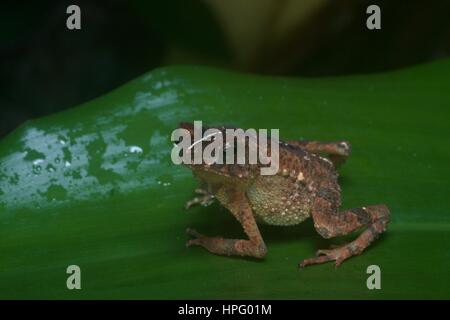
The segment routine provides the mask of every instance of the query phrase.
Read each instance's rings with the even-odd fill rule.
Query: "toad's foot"
[[[226,245],[234,244],[235,240],[229,239],[225,239],[221,237],[208,237],[200,233],[196,229],[186,228],[186,234],[194,238],[186,242],[186,247],[199,246],[214,252],[213,248],[217,248],[225,249]],[[222,254],[226,254],[226,252],[221,252]],[[228,251],[230,250],[225,250]]]
[[[251,207],[244,193],[239,190],[224,190],[228,198],[234,200],[226,203],[226,206],[241,224],[248,237],[248,240],[242,239],[229,239],[221,237],[207,237],[190,228],[186,230],[187,234],[195,238],[190,240],[186,243],[187,247],[198,245],[208,250],[209,252],[220,255],[228,255],[247,256],[257,258],[262,258],[266,255],[267,250],[253,215]]]
[[[221,237],[208,237],[196,231],[195,229],[187,228],[186,230],[186,234],[194,238],[186,242],[186,247],[196,246],[200,246],[206,249],[211,252],[219,254],[229,255],[233,254],[235,250],[234,246],[237,240],[229,239],[225,239]]]
[[[186,233],[190,236],[194,237],[194,239],[188,240],[186,243],[186,247],[196,246],[200,246],[213,253],[220,255],[225,255],[229,256],[233,255],[244,256],[249,256],[257,258],[263,258],[266,254],[267,250],[263,242],[253,242],[249,240],[232,239],[228,239],[221,237],[209,237],[199,233],[195,229],[187,228]]]
[[[362,252],[362,250],[358,250],[358,247],[356,247],[354,242],[340,247],[336,247],[332,246],[332,249],[324,250],[326,249],[318,250],[316,253],[316,257],[311,258],[303,260],[299,265],[300,268],[303,268],[309,265],[325,263],[331,261],[335,261],[335,266],[337,267],[345,260],[349,258]]]
[[[205,190],[198,188],[194,190],[195,193],[200,194],[202,195],[197,197],[196,197],[186,202],[185,207],[187,209],[188,209],[194,205],[199,204],[206,206],[210,205],[214,200],[214,195],[213,195],[209,193]]]
[[[186,247],[190,247],[194,245],[201,245],[201,240],[202,238],[206,238],[207,237],[197,232],[195,229],[187,228],[186,230],[186,234],[192,237],[194,237],[194,239],[192,239],[186,242]]]

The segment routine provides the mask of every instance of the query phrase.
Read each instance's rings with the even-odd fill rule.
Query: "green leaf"
[[[277,78],[249,75],[198,67],[179,66],[157,69],[104,96],[73,109],[26,123],[0,142],[0,298],[271,298],[309,299],[314,298],[449,298],[450,173],[449,169],[450,59],[401,71],[373,75],[314,79]],[[350,259],[336,270],[331,263],[297,270],[297,262],[313,255],[316,250],[348,239],[323,240],[315,231],[310,220],[296,227],[260,227],[269,250],[266,260],[234,258],[213,255],[198,247],[185,249],[185,227],[194,227],[205,234],[232,237],[245,237],[240,226],[225,209],[216,204],[206,208],[197,207],[185,212],[183,205],[192,195],[197,183],[187,168],[172,164],[170,134],[180,121],[202,120],[207,124],[228,124],[246,128],[278,128],[283,139],[303,138],[321,140],[347,139],[352,143],[353,153],[340,171],[344,209],[385,202],[392,211],[392,222],[385,234],[360,256]],[[73,264],[81,267],[81,290],[68,290],[66,268]],[[368,290],[366,268],[374,264],[381,267],[381,290]]]

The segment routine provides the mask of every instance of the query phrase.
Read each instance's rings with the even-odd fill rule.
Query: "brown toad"
[[[195,164],[188,165],[195,175],[201,182],[201,188],[194,190],[201,195],[186,203],[186,209],[195,204],[207,205],[216,199],[231,212],[234,217],[239,221],[249,239],[229,239],[221,237],[208,237],[188,228],[187,233],[195,238],[187,241],[187,246],[198,245],[213,253],[221,255],[235,255],[262,258],[266,255],[267,249],[256,223],[285,226],[298,224],[311,216],[317,231],[324,239],[345,235],[362,227],[368,227],[353,241],[340,247],[327,250],[319,250],[315,257],[303,260],[299,265],[300,267],[334,260],[337,266],[350,257],[362,253],[386,228],[389,221],[389,209],[384,205],[375,205],[340,211],[341,199],[341,191],[337,180],[338,176],[335,168],[347,158],[350,152],[350,144],[345,141],[332,142],[300,141],[279,142],[279,169],[275,175],[259,175],[259,165],[242,164]],[[193,124],[183,122],[180,127],[188,130],[193,134]],[[226,127],[213,127],[224,133]]]

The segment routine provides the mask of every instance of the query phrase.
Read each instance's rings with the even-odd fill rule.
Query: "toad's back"
[[[340,190],[337,180],[337,173],[331,161],[316,154],[311,153],[300,147],[287,143],[279,142],[278,172],[274,175],[260,175],[261,164],[228,165],[222,164],[200,165],[191,165],[193,172],[216,198],[225,206],[230,201],[223,190],[239,189],[244,191],[250,203],[254,217],[258,221],[266,224],[283,226],[299,224],[310,216],[310,211],[317,191],[323,189],[332,190],[336,201],[336,205],[340,205]]]

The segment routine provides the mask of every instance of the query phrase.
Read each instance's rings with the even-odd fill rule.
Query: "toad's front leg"
[[[240,239],[228,239],[221,237],[208,237],[201,234],[192,229],[187,229],[187,233],[195,238],[190,240],[185,244],[189,247],[195,245],[201,246],[213,253],[221,255],[231,255],[246,256],[258,258],[262,258],[266,255],[267,251],[266,247],[252,213],[250,205],[244,193],[240,192],[232,192],[229,197],[230,201],[224,204],[241,224],[245,232],[249,238],[248,240]]]
[[[186,202],[185,207],[187,209],[197,204],[201,204],[203,206],[208,206],[212,203],[214,202],[214,195],[210,194],[208,191],[201,188],[198,188],[194,190],[194,192],[200,195]]]

